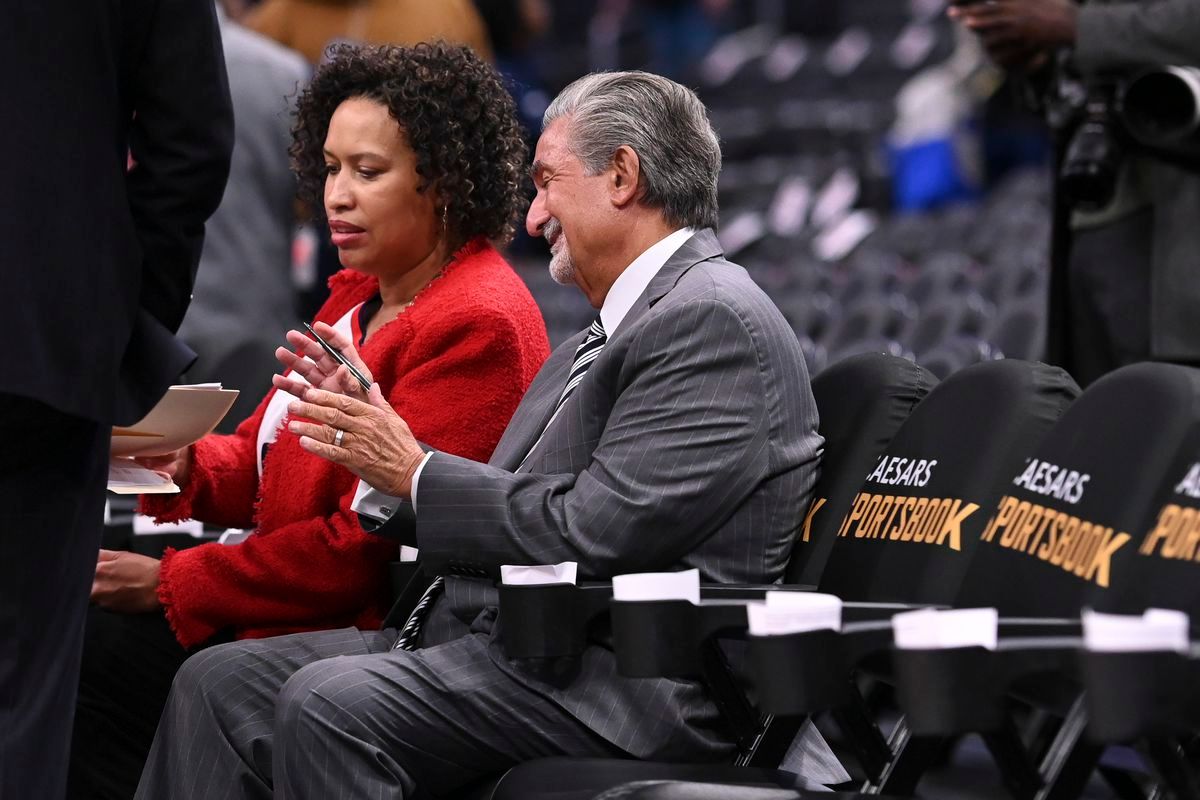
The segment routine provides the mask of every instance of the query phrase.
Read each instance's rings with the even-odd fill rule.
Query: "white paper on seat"
[[[137,535],[147,535],[171,533],[185,533],[195,538],[203,538],[203,523],[197,520],[186,520],[158,524],[149,516],[139,513],[134,515],[132,522],[132,534]]]
[[[418,560],[420,549],[406,545],[401,545],[399,549],[399,561],[405,563],[414,562]]]
[[[926,609],[896,614],[892,618],[896,647],[903,649],[943,649],[978,646],[994,651],[997,644],[998,613],[995,608],[941,610]]]
[[[577,562],[570,561],[552,565],[541,565],[523,566],[501,565],[501,579],[503,584],[510,585],[535,585],[559,583],[565,583],[576,584]]]
[[[841,630],[842,602],[836,595],[807,592],[770,591],[766,593],[764,603],[751,603],[747,607],[749,633],[759,636],[783,635],[818,630]]]
[[[699,605],[700,594],[698,569],[692,569],[680,572],[642,573],[620,575],[613,578],[613,599],[623,601],[683,600]]]
[[[1163,651],[1187,652],[1189,648],[1189,617],[1184,611],[1150,608],[1141,615],[1122,615],[1097,612],[1090,609],[1084,609],[1082,615],[1085,649],[1095,652],[1130,652]]]

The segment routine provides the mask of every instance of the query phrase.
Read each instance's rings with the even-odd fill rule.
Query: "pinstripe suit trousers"
[[[206,800],[273,797],[371,800],[386,798],[421,798],[443,793],[499,772],[516,763],[544,755],[621,756],[619,751],[556,704],[528,690],[494,666],[487,653],[487,635],[470,634],[433,647],[411,651],[390,651],[397,632],[342,630],[215,646],[189,659],[177,676],[136,796],[143,800]]]

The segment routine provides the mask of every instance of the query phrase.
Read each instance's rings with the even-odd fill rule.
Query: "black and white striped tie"
[[[557,413],[582,380],[590,365],[598,356],[605,346],[607,337],[600,317],[598,315],[589,328],[583,341],[578,347],[566,382],[547,424],[517,467],[517,471],[521,470],[530,456],[537,448]]]
[[[582,380],[590,365],[598,356],[606,344],[606,334],[601,319],[598,315],[587,331],[587,335],[582,343],[577,348],[575,356],[567,381],[555,407],[555,414],[558,411]]]
[[[578,347],[565,385],[555,406],[553,417],[581,382],[588,368],[605,346],[607,337],[600,317],[598,315],[589,328],[583,342]],[[444,577],[438,576],[431,583],[414,608],[392,647],[393,650],[414,650],[422,628],[434,602],[444,592]],[[534,451],[541,440],[540,435],[530,452]]]
[[[414,650],[422,627],[430,612],[434,602],[442,593],[444,589],[444,577],[438,575],[427,588],[414,608],[392,647],[392,650]]]

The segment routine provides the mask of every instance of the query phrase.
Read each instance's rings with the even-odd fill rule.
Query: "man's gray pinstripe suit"
[[[714,706],[697,683],[662,679],[627,679],[616,675],[613,653],[598,644],[588,647],[572,681],[534,674],[504,658],[492,581],[462,576],[480,568],[495,576],[500,565],[578,561],[580,579],[605,579],[619,573],[697,568],[706,582],[772,582],[780,577],[817,475],[821,447],[815,407],[800,347],[780,313],[741,268],[724,260],[713,232],[704,229],[684,243],[653,278],[520,470],[513,472],[550,418],[580,337],[556,348],[528,391],[488,466],[440,453],[428,460],[419,482],[416,535],[427,566],[448,575],[445,595],[435,605],[416,652],[387,652],[396,632],[340,631],[213,647],[188,661],[177,679],[137,796],[144,798],[271,796],[271,774],[278,797],[411,797],[443,792],[531,757],[561,753],[686,760],[718,760],[732,753]]]

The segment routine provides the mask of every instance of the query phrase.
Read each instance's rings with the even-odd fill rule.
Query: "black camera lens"
[[[1108,104],[1104,102],[1089,102],[1086,117],[1070,140],[1059,174],[1059,184],[1067,202],[1083,210],[1097,210],[1109,204],[1115,194],[1123,152],[1115,131]]]

